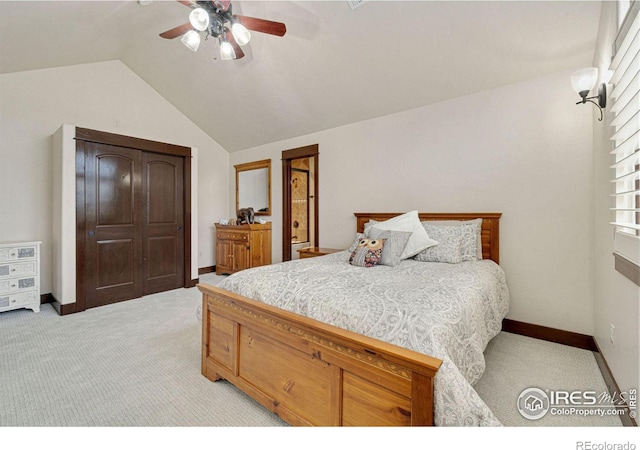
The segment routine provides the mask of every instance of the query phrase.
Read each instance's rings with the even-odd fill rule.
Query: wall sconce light
[[[579,94],[583,99],[575,104],[583,104],[587,102],[590,102],[599,107],[600,113],[599,121],[603,121],[603,110],[606,106],[606,83],[601,83],[598,90],[598,95],[596,96],[586,97],[596,84],[598,76],[598,68],[585,68],[576,72],[571,75],[571,83],[575,92]],[[597,103],[592,99],[598,99]]]

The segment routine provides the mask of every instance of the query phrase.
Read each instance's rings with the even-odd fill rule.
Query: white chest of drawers
[[[38,313],[40,309],[40,242],[21,242],[23,243],[0,244],[0,312],[23,308],[28,308]]]

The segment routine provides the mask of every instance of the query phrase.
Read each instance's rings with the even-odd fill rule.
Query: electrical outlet
[[[610,342],[615,348],[615,328],[613,324],[610,324],[610,332],[609,336],[610,340]]]

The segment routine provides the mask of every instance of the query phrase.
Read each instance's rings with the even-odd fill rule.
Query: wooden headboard
[[[502,213],[419,213],[419,217],[421,221],[436,220],[461,220],[459,221],[471,220],[479,218],[483,218],[481,232],[483,259],[490,259],[499,264],[499,221]],[[364,233],[364,225],[370,220],[383,221],[402,214],[403,213],[354,213],[357,219],[357,232]]]

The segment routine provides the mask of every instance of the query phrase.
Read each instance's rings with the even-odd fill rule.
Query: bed
[[[469,221],[481,219],[481,260],[452,264],[403,260],[396,266],[364,269],[348,264],[349,251],[255,268],[233,274],[216,287],[204,284],[197,285],[203,295],[202,312],[202,375],[213,381],[224,379],[292,425],[312,426],[501,425],[472,387],[485,370],[483,352],[491,338],[498,334],[510,303],[504,273],[499,265],[499,213],[419,213],[420,221]],[[401,213],[355,213],[358,233],[363,233],[366,224],[387,220]]]

